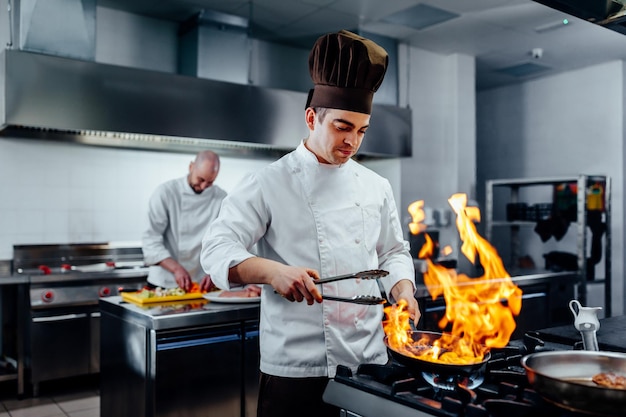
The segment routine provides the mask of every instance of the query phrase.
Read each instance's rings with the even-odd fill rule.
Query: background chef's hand
[[[181,267],[182,268],[177,268],[174,273],[174,277],[179,287],[186,291],[190,290],[192,285],[192,281],[191,277],[188,272],[188,271]]]
[[[169,257],[164,259],[158,263],[161,267],[170,272],[174,275],[175,280],[179,287],[186,291],[190,290],[192,285],[192,281],[191,277],[186,269],[179,263],[174,259]]]
[[[203,292],[207,292],[212,291],[217,288],[216,287],[213,283],[211,279],[210,275],[205,275],[201,281],[200,284],[200,291]]]
[[[280,264],[274,268],[271,283],[272,287],[282,296],[287,300],[300,302],[306,299],[307,305],[312,305],[315,301],[322,302],[322,298],[319,290],[311,278],[319,279],[319,273],[315,270],[309,268],[288,266]]]
[[[415,289],[411,281],[407,279],[403,279],[397,283],[391,290],[391,294],[396,303],[403,298],[407,303],[407,309],[409,313],[411,321],[412,319],[416,328],[421,315],[418,303],[414,295]]]

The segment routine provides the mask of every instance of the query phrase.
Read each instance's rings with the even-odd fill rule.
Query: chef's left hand
[[[412,282],[407,279],[403,279],[397,283],[391,290],[391,295],[396,302],[397,303],[402,299],[407,302],[407,309],[409,313],[411,321],[412,319],[416,328],[421,315],[418,303],[414,296],[415,290]]]

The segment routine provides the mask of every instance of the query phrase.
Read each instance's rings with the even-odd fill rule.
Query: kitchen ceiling
[[[225,13],[247,19],[250,37],[309,48],[318,36],[324,33],[345,29],[385,36],[422,49],[445,55],[459,53],[476,56],[477,89],[481,90],[520,82],[608,61],[626,59],[626,37],[622,34],[577,18],[530,0],[239,0],[97,0],[100,6],[161,19],[183,22],[203,11]]]

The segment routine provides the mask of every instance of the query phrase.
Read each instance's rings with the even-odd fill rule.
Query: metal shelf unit
[[[487,180],[486,185],[486,227],[485,232],[487,240],[492,242],[494,227],[510,227],[511,239],[511,253],[513,260],[519,255],[521,243],[519,237],[519,232],[522,227],[534,227],[538,222],[521,220],[507,221],[499,219],[494,219],[494,189],[499,187],[510,189],[509,203],[519,203],[520,188],[528,187],[553,186],[564,183],[577,183],[576,208],[576,219],[577,241],[576,248],[578,284],[576,290],[576,297],[584,306],[587,301],[587,282],[588,284],[586,250],[589,237],[588,222],[587,192],[589,185],[598,182],[604,182],[604,207],[602,220],[605,225],[604,237],[605,241],[603,254],[605,271],[604,284],[604,296],[605,306],[604,310],[606,317],[611,317],[611,249],[610,216],[611,211],[610,200],[611,188],[610,177],[601,175],[587,175],[581,174],[574,177],[550,177],[526,179],[507,179]]]

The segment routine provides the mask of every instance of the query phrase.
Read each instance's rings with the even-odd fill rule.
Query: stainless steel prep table
[[[179,415],[192,416],[218,415],[228,417],[256,416],[256,402],[258,386],[258,321],[260,308],[258,303],[225,304],[194,300],[164,305],[140,306],[129,303],[116,296],[100,300],[101,324],[101,417],[146,416],[166,417]]]

